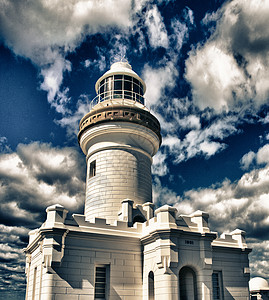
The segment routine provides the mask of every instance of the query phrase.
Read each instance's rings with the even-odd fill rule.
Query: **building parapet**
[[[95,218],[94,222],[86,221],[85,215],[73,214],[71,218],[67,218],[68,210],[58,204],[50,206],[46,209],[47,215],[47,219],[40,228],[29,232],[29,244],[25,251],[26,253],[33,250],[33,247],[37,247],[44,237],[50,235],[54,236],[57,231],[58,241],[53,238],[43,243],[42,247],[45,249],[44,264],[50,267],[51,263],[49,257],[55,256],[59,263],[63,254],[64,237],[69,233],[83,235],[92,234],[129,237],[143,240],[152,238],[156,239],[156,235],[171,233],[178,235],[205,236],[209,237],[212,241],[212,246],[220,247],[239,248],[243,249],[247,248],[244,231],[237,229],[230,233],[225,233],[218,237],[216,232],[211,232],[208,226],[209,214],[201,211],[195,212],[188,216],[181,215],[177,216],[177,209],[173,207],[166,205],[159,208],[154,212],[154,204],[149,202],[142,205],[134,205],[133,201],[129,199],[122,200],[122,209],[119,215],[119,219],[112,224],[107,224],[106,219],[99,218]]]

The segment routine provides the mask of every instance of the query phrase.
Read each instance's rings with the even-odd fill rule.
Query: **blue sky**
[[[25,285],[23,248],[27,245],[29,230],[40,226],[44,219],[45,207],[59,202],[71,212],[83,213],[85,182],[85,159],[77,143],[78,122],[89,109],[89,103],[95,96],[94,87],[96,80],[116,61],[124,57],[147,84],[147,107],[161,122],[163,143],[153,162],[153,196],[157,206],[167,203],[176,207],[181,214],[188,214],[199,209],[210,213],[211,230],[223,233],[239,228],[246,231],[248,244],[254,250],[250,256],[251,276],[269,277],[269,104],[269,2],[265,0],[202,1],[194,0],[171,1],[167,0],[150,1],[142,0],[75,0],[65,1],[36,0],[22,1],[0,0],[0,222],[0,294],[8,298],[8,292],[19,297],[24,293]]]

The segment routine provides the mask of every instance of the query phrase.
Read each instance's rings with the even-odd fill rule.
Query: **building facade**
[[[245,232],[237,229],[230,233],[220,235],[208,228],[208,214],[199,210],[189,215],[181,215],[176,208],[165,205],[156,210],[152,201],[151,166],[152,158],[161,144],[160,126],[158,121],[147,109],[144,102],[145,84],[127,62],[116,62],[95,84],[97,96],[92,102],[90,111],[81,120],[79,129],[78,140],[87,162],[87,175],[85,209],[84,215],[74,214],[70,216],[65,208],[57,204],[47,208],[47,218],[41,227],[29,233],[29,244],[25,250],[27,283],[26,300],[61,300],[107,299],[111,300],[152,299],[210,300],[221,299],[249,299],[249,268],[248,255],[250,251],[245,243]]]

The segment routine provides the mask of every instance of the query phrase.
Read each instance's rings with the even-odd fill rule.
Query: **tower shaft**
[[[123,66],[116,63],[113,70],[113,64],[110,70],[98,80],[103,87],[97,84],[96,89],[98,92],[97,98],[98,100],[89,113],[82,118],[78,138],[81,148],[86,156],[87,164],[87,176],[85,210],[85,216],[87,221],[94,221],[94,218],[105,218],[108,223],[113,223],[121,212],[121,201],[128,199],[133,201],[135,205],[141,205],[147,202],[152,202],[152,192],[151,171],[152,157],[158,150],[161,141],[159,121],[144,107],[143,88],[145,89],[145,83],[133,71],[126,67],[126,62]],[[138,81],[141,94],[133,92],[133,90]],[[113,90],[119,86],[131,90]]]

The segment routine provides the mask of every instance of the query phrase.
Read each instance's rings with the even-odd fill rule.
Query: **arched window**
[[[182,300],[197,300],[197,284],[196,275],[193,269],[189,267],[184,267],[180,270],[179,275],[179,299]]]
[[[154,300],[154,273],[151,271],[150,270],[148,277],[148,300]]]

